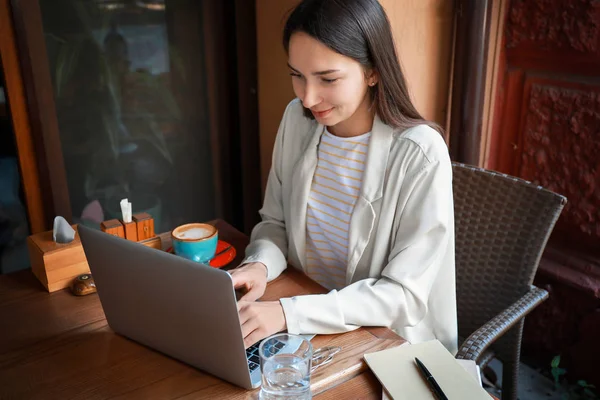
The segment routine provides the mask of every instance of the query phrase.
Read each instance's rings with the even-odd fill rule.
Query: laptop
[[[258,351],[258,343],[245,350],[236,302],[236,297],[230,274],[225,271],[192,261],[93,229],[79,225],[78,230],[87,259],[108,324],[115,332],[185,363],[246,389],[260,387],[261,380]]]

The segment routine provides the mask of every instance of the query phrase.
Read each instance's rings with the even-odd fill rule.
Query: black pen
[[[431,388],[437,399],[442,400],[448,400],[447,396],[444,393],[434,378],[422,362],[417,358],[414,359],[420,372],[426,380]]]

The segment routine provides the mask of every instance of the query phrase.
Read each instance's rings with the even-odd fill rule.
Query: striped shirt
[[[318,148],[318,161],[311,187],[307,208],[307,223],[306,246],[307,272],[309,277],[328,289],[342,289],[345,285],[350,219],[361,188],[363,173],[366,161],[370,132],[359,136],[346,138],[336,136],[325,130]]]

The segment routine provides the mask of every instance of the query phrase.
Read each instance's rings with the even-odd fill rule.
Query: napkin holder
[[[137,241],[144,241],[155,237],[154,220],[149,213],[141,212],[143,213],[139,213],[133,214],[132,219],[135,222],[137,234]]]
[[[162,242],[160,236],[155,234],[154,221],[153,217],[147,213],[144,212],[140,213],[132,214],[132,222],[127,223],[120,219],[115,219],[103,221],[100,226],[102,231],[112,235],[117,236],[132,241],[160,250],[162,250]]]
[[[124,225],[117,219],[107,220],[102,222],[100,226],[102,231],[104,232],[118,237],[125,238],[125,232]]]
[[[49,292],[53,292],[70,286],[74,278],[82,274],[85,274],[90,272],[86,257],[77,230],[77,225],[71,225],[76,231],[74,240],[68,243],[57,243],[53,241],[53,230],[43,232],[29,236],[27,240],[31,266],[32,271],[36,277]]]

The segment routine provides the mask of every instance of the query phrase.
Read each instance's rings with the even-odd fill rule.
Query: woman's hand
[[[257,300],[264,294],[267,282],[267,268],[263,263],[253,262],[254,263],[249,263],[230,271],[231,276],[233,281],[233,285],[235,289],[243,288],[246,293],[239,300],[248,302]]]
[[[244,345],[247,348],[260,340],[278,332],[283,331],[286,327],[286,321],[282,306],[279,301],[258,302],[250,301],[251,302],[239,300],[238,305],[238,309],[240,321],[244,338]]]

